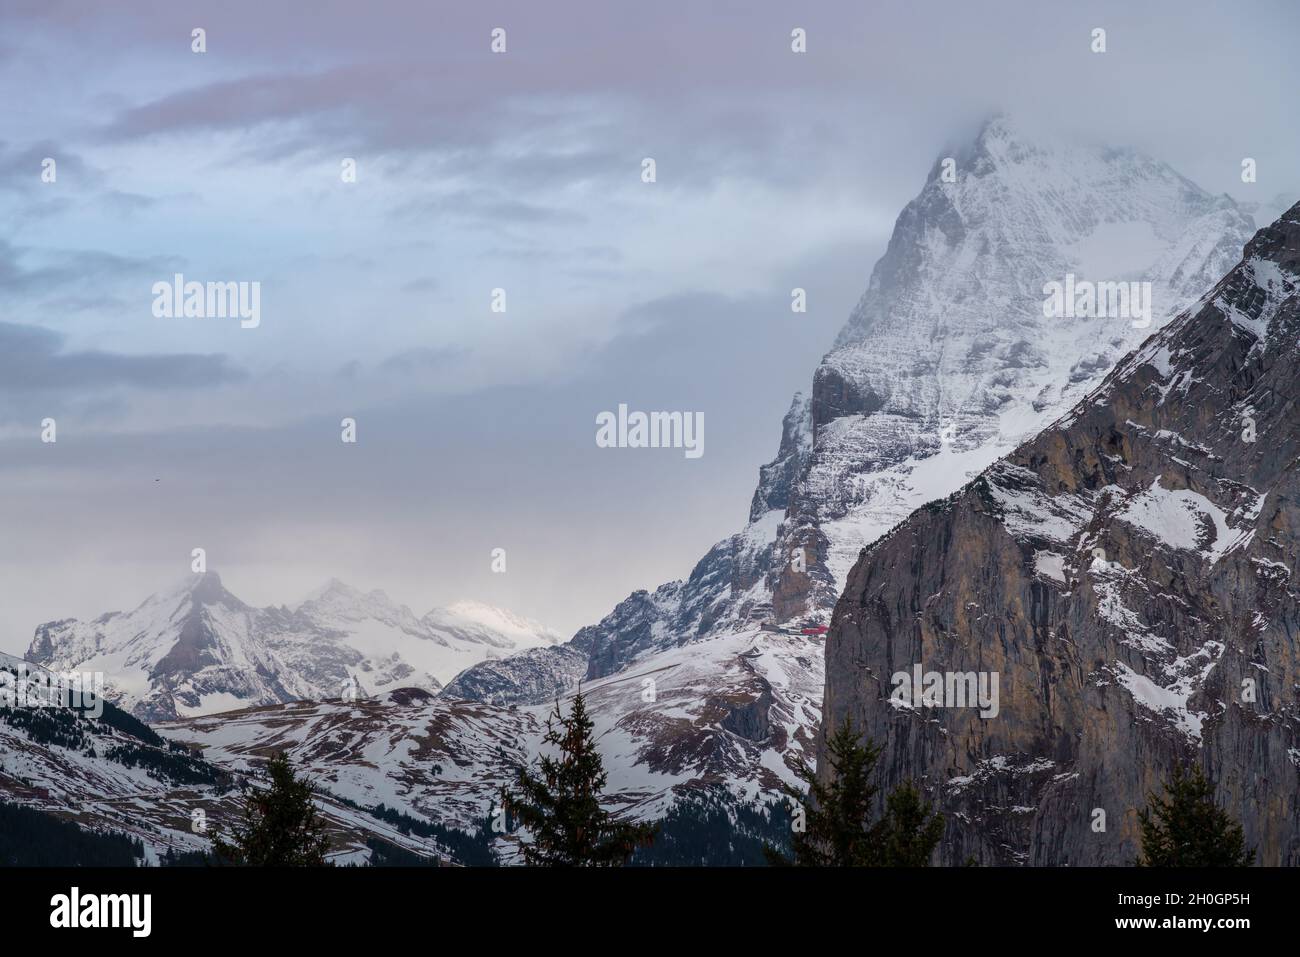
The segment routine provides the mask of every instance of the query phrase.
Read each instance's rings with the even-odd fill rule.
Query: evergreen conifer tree
[[[1148,807],[1139,812],[1142,852],[1137,862],[1138,866],[1159,867],[1245,867],[1254,863],[1255,848],[1246,848],[1242,826],[1214,802],[1213,788],[1198,765],[1189,771],[1177,765],[1166,785],[1164,798],[1150,795]]]
[[[822,783],[807,762],[801,762],[794,772],[808,788],[805,796],[792,788],[788,789],[791,799],[798,802],[792,846],[793,861],[771,851],[768,856],[772,863],[805,866],[864,866],[870,862],[872,840],[871,805],[878,788],[869,780],[881,752],[870,740],[860,744],[851,722],[846,720],[827,740],[827,750],[831,773],[829,782]]]
[[[268,763],[270,788],[252,790],[245,796],[242,823],[233,827],[230,839],[214,838],[213,851],[217,862],[248,866],[324,866],[328,841],[324,834],[324,823],[317,812],[312,799],[313,789],[307,779],[297,777],[284,753],[276,753]]]
[[[801,763],[794,772],[808,786],[805,794],[789,788],[790,798],[798,803],[792,846],[793,858],[788,858],[771,848],[766,849],[769,862],[778,865],[815,866],[925,866],[943,834],[943,818],[922,801],[919,791],[910,783],[898,786],[887,798],[884,818],[873,822],[872,809],[878,788],[870,781],[882,750],[869,739],[862,742],[848,719],[827,738],[827,757],[830,768],[829,780],[823,783],[806,763]]]
[[[548,722],[544,742],[560,749],[557,757],[542,756],[537,774],[522,766],[517,773],[516,794],[502,789],[502,806],[509,816],[531,834],[532,842],[523,846],[524,862],[534,866],[618,866],[626,863],[638,846],[651,844],[657,827],[649,824],[618,822],[599,802],[607,777],[593,738],[593,726],[581,690],[575,695],[569,715],[562,715],[558,699]]]
[[[944,818],[924,802],[918,789],[911,781],[897,787],[887,798],[885,815],[878,825],[879,841],[878,845],[879,865],[895,867],[926,867],[943,834]]]

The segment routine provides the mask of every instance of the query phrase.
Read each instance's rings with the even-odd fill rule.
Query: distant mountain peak
[[[482,660],[560,641],[556,632],[509,612],[477,603],[458,603],[455,610],[424,620],[377,588],[366,593],[333,577],[296,606],[250,607],[228,591],[215,571],[188,576],[145,600],[129,613],[109,613],[86,623],[71,618],[38,626],[27,654],[32,660],[55,669],[101,670],[115,699],[147,720],[165,719],[310,698],[337,698],[351,687],[363,696],[409,686],[435,692],[461,671]]]
[[[208,570],[200,573],[191,572],[172,580],[171,584],[149,596],[153,598],[164,598],[189,596],[198,593],[205,596],[218,595],[226,589],[217,570]]]
[[[359,601],[369,597],[367,593],[336,577],[330,577],[326,582],[311,592],[299,602],[299,606],[312,602],[326,600]]]
[[[999,150],[1009,144],[1018,143],[1030,143],[1044,138],[1041,133],[1031,134],[1020,124],[1016,117],[1005,111],[995,111],[984,120],[970,145],[972,149]]]
[[[297,612],[330,609],[355,617],[369,615],[391,618],[416,618],[409,608],[394,601],[381,589],[361,590],[332,576],[324,585],[313,592],[296,607]]]
[[[476,600],[460,600],[448,606],[431,610],[421,619],[433,628],[450,630],[468,639],[499,646],[501,638],[507,638],[520,650],[527,648],[557,644],[565,640],[565,636],[536,621],[499,607]]]
[[[218,571],[208,570],[200,573],[192,572],[174,580],[170,585],[152,594],[133,610],[132,615],[149,605],[175,607],[188,602],[195,606],[223,605],[233,608],[246,608],[243,602],[226,589]]]

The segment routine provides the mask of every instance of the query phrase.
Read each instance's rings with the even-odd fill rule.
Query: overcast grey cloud
[[[1300,194],[1300,129],[1293,123],[1300,17],[1294,3],[790,3],[743,0],[706,4],[319,2],[311,4],[144,2],[109,4],[12,0],[0,9],[0,85],[7,97],[0,156],[0,544],[0,650],[21,651],[38,621],[135,605],[202,544],[235,593],[253,602],[289,601],[333,574],[419,607],[468,597],[492,601],[571,630],[598,618],[630,590],[684,575],[707,547],[743,523],[759,465],[775,452],[781,416],[857,300],[897,215],[939,157],[959,147],[991,110],[1009,110],[1022,125],[1145,150],[1206,188],[1268,210]],[[708,453],[701,459],[601,455],[592,439],[595,415],[620,403],[704,412]],[[154,318],[149,288],[177,271],[195,279],[261,282],[262,325]],[[490,575],[484,555],[497,546],[513,549],[509,576]],[[46,409],[61,416],[58,445],[36,441]],[[1095,25],[1108,29],[1110,52],[1091,57],[1086,40]],[[342,417],[358,419],[358,446],[337,441]],[[791,27],[808,30],[808,54],[789,54]],[[809,313],[790,313],[791,287],[808,289]],[[490,53],[489,30],[507,28],[508,53]],[[1257,159],[1259,183],[1240,182],[1241,157]],[[43,157],[58,158],[58,183],[40,182]],[[193,27],[207,29],[208,53],[189,51]],[[509,292],[508,312],[490,310],[495,288]],[[643,158],[656,159],[657,182],[641,182]],[[340,181],[343,159],[356,160],[357,182]]]
[[[123,256],[109,251],[92,249],[56,249],[16,246],[0,238],[0,294],[39,296],[58,294],[66,296],[73,288],[85,288],[97,282],[126,280],[132,277],[153,276],[176,264],[162,257],[146,259]]]
[[[198,388],[240,380],[244,376],[222,355],[124,355],[92,350],[72,352],[64,350],[64,337],[48,328],[0,322],[0,389],[9,394],[30,391],[58,390],[68,393],[100,389],[106,386],[125,385],[146,389]]]

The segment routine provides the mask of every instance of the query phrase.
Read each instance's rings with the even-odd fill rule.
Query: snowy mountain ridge
[[[209,570],[150,597],[130,612],[111,612],[88,622],[69,619],[39,625],[26,657],[53,670],[103,671],[109,699],[149,721],[304,699],[337,698],[352,691],[362,696],[408,686],[436,691],[460,671],[482,660],[560,642],[562,636],[542,625],[486,605],[464,602],[419,617],[378,590],[366,593],[333,579],[295,607],[250,607],[228,591],[217,574]]]

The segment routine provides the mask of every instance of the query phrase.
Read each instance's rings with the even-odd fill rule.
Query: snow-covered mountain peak
[[[359,590],[335,577],[330,577],[327,581],[303,597],[296,607],[306,603],[323,599],[335,594],[358,595],[362,594]]]
[[[901,212],[887,250],[874,268],[865,293],[815,374],[811,409],[814,446],[793,489],[778,548],[786,556],[803,550],[814,557],[807,572],[782,567],[774,590],[780,617],[830,609],[859,550],[922,504],[946,494],[1062,414],[1094,389],[1118,360],[1192,303],[1236,263],[1255,228],[1251,216],[1227,197],[1210,195],[1167,165],[1139,152],[1047,137],[1030,139],[1006,117],[995,117],[947,167],[941,157],[919,195]]]
[[[415,633],[420,631],[419,620],[407,606],[396,603],[381,588],[365,592],[332,577],[326,584],[298,606],[294,613],[327,625],[332,621],[357,622],[367,619],[374,619]]]
[[[1253,223],[1229,198],[1206,193],[1166,164],[1134,150],[1095,146],[1052,135],[1030,138],[1003,115],[990,120],[969,145],[937,160],[921,193],[901,212],[887,251],[872,274],[867,291],[836,340],[836,351],[865,342],[879,325],[896,332],[912,332],[936,351],[946,329],[995,333],[1008,328],[1027,333],[1044,325],[1042,285],[1070,274],[1092,281],[1120,280],[1132,275],[1154,282],[1155,312],[1165,319],[1223,274],[1205,269],[1208,249],[1188,263],[1196,238],[1230,234],[1237,251]]]
[[[796,396],[783,422],[778,456],[761,470],[746,529],[713,546],[684,580],[630,595],[599,623],[580,630],[564,651],[484,664],[457,680],[457,692],[496,701],[541,699],[558,681],[561,689],[584,677],[608,676],[666,648],[762,625],[797,632],[811,623],[826,622],[860,551],[924,504],[947,496],[984,468],[1054,421],[1097,387],[1119,360],[1210,288],[1238,261],[1255,223],[1233,200],[1204,191],[1166,164],[1134,150],[1079,143],[1054,135],[1030,134],[1011,117],[996,114],[962,145],[938,156],[921,191],[901,212],[886,250],[832,348],[815,372],[810,397]],[[1052,308],[1053,285],[1092,292],[1068,310]]]
[[[232,607],[243,606],[242,602],[226,589],[218,572],[213,569],[200,573],[189,573],[172,581],[169,585],[150,595],[135,610],[148,606],[173,607],[188,603],[200,606],[222,604]]]
[[[558,642],[561,636],[542,625],[485,605],[465,602],[422,619],[378,589],[364,593],[334,577],[296,606],[251,607],[228,591],[215,571],[185,578],[150,597],[127,613],[112,612],[85,623],[71,618],[38,626],[27,657],[56,670],[102,670],[110,697],[146,719],[173,718],[304,699],[336,698],[350,693],[365,696],[408,686],[436,692],[459,672],[483,660]]]
[[[985,120],[974,137],[969,142],[954,144],[953,154],[968,168],[985,171],[990,167],[1024,162],[1028,157],[1045,152],[1042,133],[1030,133],[1022,127],[1014,116],[1005,112],[996,112]]]
[[[503,638],[517,649],[557,644],[565,640],[565,636],[536,621],[495,606],[473,600],[460,600],[444,608],[436,608],[427,613],[423,620],[433,628],[454,631],[469,640],[481,640],[488,644],[499,645]]]

